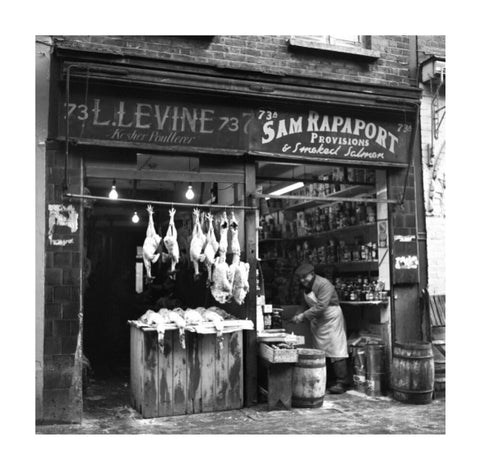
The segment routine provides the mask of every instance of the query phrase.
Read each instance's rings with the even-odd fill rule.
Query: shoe
[[[329,388],[328,389],[329,393],[334,394],[342,394],[346,392],[346,387],[341,383],[337,383]]]

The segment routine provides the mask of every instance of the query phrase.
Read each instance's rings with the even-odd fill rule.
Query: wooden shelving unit
[[[361,194],[364,195],[372,195],[376,193],[373,189],[369,191],[363,184],[362,186],[352,186],[336,192],[330,194],[325,197],[354,197]],[[282,210],[289,210],[298,211],[307,209],[313,207],[327,207],[340,202],[332,200],[332,202],[320,202],[313,200],[305,200],[307,201],[295,203],[291,205],[285,204]],[[375,203],[375,199],[372,199],[371,203]],[[368,202],[367,200],[364,202]]]
[[[358,231],[373,230],[374,228],[376,229],[377,224],[375,221],[374,223],[370,223],[348,226],[340,228],[334,230],[324,231],[313,234],[302,236],[287,238],[268,238],[260,239],[258,243],[279,242],[293,242],[317,239],[321,237],[329,237],[340,234]]]
[[[352,261],[350,262],[342,262],[330,263],[318,264],[314,267],[335,268],[343,272],[359,272],[374,271],[378,270],[378,261]]]

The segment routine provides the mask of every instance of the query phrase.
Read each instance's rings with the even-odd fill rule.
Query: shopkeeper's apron
[[[342,358],[348,357],[348,353],[344,318],[340,306],[328,306],[320,319],[319,317],[311,320],[311,330],[315,347],[325,352],[327,357]],[[315,306],[318,301],[313,291],[307,294],[304,293],[305,301],[309,307]]]

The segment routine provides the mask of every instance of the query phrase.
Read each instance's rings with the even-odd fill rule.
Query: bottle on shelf
[[[367,277],[358,276],[356,279],[337,277],[335,281],[335,287],[340,300],[341,301],[385,301],[388,297],[388,292],[384,291],[385,283],[376,279],[369,280]]]

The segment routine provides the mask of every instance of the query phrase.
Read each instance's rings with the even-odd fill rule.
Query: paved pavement
[[[254,434],[400,434],[445,434],[445,398],[439,398],[426,405],[410,405],[401,403],[389,397],[370,397],[352,390],[342,395],[326,395],[323,406],[315,409],[267,410],[266,404],[260,404],[254,407],[236,410],[180,416],[145,419],[130,406],[128,384],[126,380],[109,381],[95,380],[87,390],[84,397],[85,408],[83,423],[75,425],[40,425],[36,427],[36,434],[235,434],[239,435]]]

